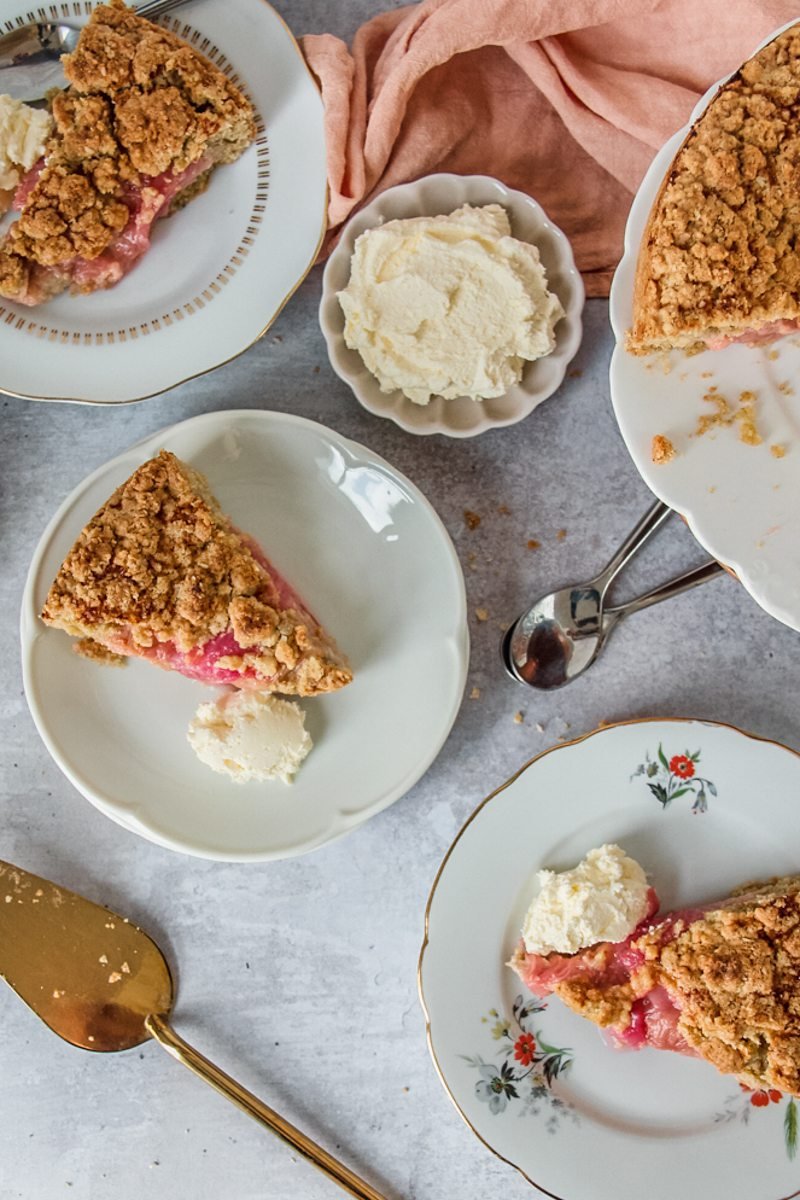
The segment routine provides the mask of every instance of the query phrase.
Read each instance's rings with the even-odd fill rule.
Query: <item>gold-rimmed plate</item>
[[[65,294],[33,309],[0,299],[0,390],[26,398],[110,404],[144,399],[221,365],[240,354],[264,333],[313,264],[325,228],[327,194],[322,100],[291,32],[266,0],[195,0],[191,7],[161,18],[161,22],[199,49],[239,85],[252,100],[259,119],[256,141],[236,163],[215,170],[208,189],[175,215],[154,225],[151,249],[121,282],[110,290],[76,298]],[[78,0],[61,5],[22,10],[18,0],[0,0],[0,32],[32,19],[85,18],[88,6]]]
[[[661,1051],[620,1052],[610,1049],[597,1029],[555,999],[535,1000],[506,965],[514,949],[538,869],[571,867],[593,846],[616,841],[648,870],[664,909],[719,898],[749,880],[799,872],[800,850],[796,835],[796,798],[800,784],[800,755],[787,748],[720,724],[670,719],[632,722],[609,727],[538,756],[482,803],[459,833],[440,868],[429,899],[418,978],[431,1052],[444,1086],[468,1125],[486,1145],[546,1194],[561,1200],[728,1200],[736,1195],[771,1200],[798,1195],[798,1102],[787,1096],[748,1093],[703,1061]]]

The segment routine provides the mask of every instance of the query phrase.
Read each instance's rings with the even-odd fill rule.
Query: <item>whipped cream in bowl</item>
[[[489,177],[440,174],[387,190],[350,220],[329,259],[324,274],[320,319],[332,366],[367,410],[391,419],[408,431],[463,437],[519,421],[558,388],[580,343],[583,287],[566,238],[532,198]]]

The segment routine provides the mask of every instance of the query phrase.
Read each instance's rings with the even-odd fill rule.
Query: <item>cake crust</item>
[[[714,340],[735,338],[800,318],[800,207],[796,199],[800,171],[800,25],[794,25],[765,46],[718,91],[681,146],[659,190],[643,234],[635,277],[632,326],[627,335],[627,349],[636,355],[677,348],[692,349]]]

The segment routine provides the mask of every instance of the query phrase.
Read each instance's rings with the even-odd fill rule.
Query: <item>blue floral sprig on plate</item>
[[[552,1088],[557,1079],[568,1071],[574,1060],[571,1049],[550,1045],[533,1026],[531,1018],[545,1011],[547,1005],[534,997],[524,1001],[521,995],[513,1002],[511,1019],[492,1008],[481,1020],[485,1024],[490,1024],[490,1036],[498,1043],[496,1063],[487,1062],[480,1056],[461,1056],[468,1065],[478,1071],[480,1077],[475,1085],[475,1096],[487,1105],[494,1116],[505,1112],[510,1102],[520,1101],[519,1115],[537,1115],[543,1111],[547,1112],[546,1129],[554,1133],[563,1117],[568,1117],[577,1123],[578,1115],[569,1103],[553,1093]]]

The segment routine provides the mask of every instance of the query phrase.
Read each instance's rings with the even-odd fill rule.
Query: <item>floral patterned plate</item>
[[[702,1061],[662,1051],[619,1052],[608,1048],[598,1030],[551,997],[544,1002],[531,996],[508,967],[539,868],[565,869],[603,842],[617,842],[647,869],[665,909],[721,897],[746,881],[800,871],[796,809],[800,786],[800,756],[787,748],[720,724],[672,719],[632,722],[611,726],[537,756],[484,801],[465,824],[443,862],[429,898],[418,982],[432,1056],[446,1090],[471,1129],[497,1154],[548,1195],[564,1200],[715,1200],[784,1200],[800,1194],[796,1101],[775,1091],[746,1091]]]

